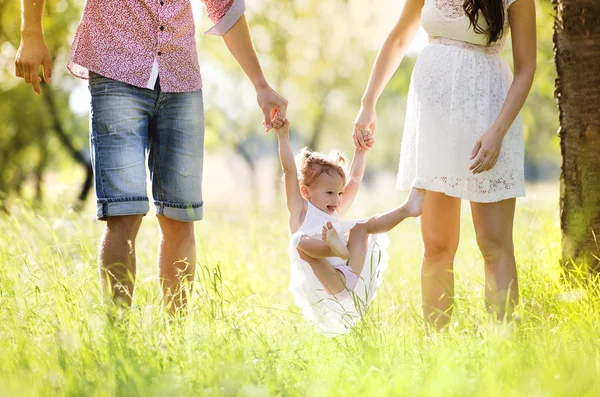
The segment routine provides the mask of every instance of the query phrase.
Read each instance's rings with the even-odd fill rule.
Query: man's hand
[[[17,77],[24,78],[25,82],[32,85],[35,92],[39,95],[41,94],[40,84],[41,80],[39,76],[39,69],[41,64],[43,70],[43,74],[45,82],[51,84],[52,64],[50,54],[42,33],[40,32],[23,37],[16,56],[15,63],[15,73]]]
[[[269,86],[267,84],[262,88],[257,89],[257,101],[264,114],[264,118],[263,125],[268,133],[273,127],[273,120],[277,114],[283,119],[285,120],[288,103],[286,99],[281,96]]]

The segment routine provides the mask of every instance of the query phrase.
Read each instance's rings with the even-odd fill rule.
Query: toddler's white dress
[[[388,264],[389,257],[386,251],[389,241],[386,234],[369,235],[368,248],[364,266],[356,286],[351,290],[347,288],[341,292],[331,296],[325,289],[315,275],[309,263],[300,258],[297,248],[301,238],[305,236],[321,239],[323,225],[330,221],[342,240],[347,243],[350,230],[358,223],[364,223],[368,219],[358,220],[343,220],[336,214],[330,215],[320,210],[309,202],[303,225],[290,237],[289,254],[291,262],[291,279],[289,288],[294,295],[294,302],[302,311],[303,315],[313,323],[319,331],[329,336],[334,336],[349,332],[363,316],[368,305],[375,298],[377,289],[381,283],[383,274]],[[326,258],[333,266],[345,264],[345,261],[337,257]]]
[[[501,152],[496,165],[489,171],[474,175],[469,169],[472,162],[470,155],[478,138],[486,132],[498,116],[513,78],[510,68],[500,54],[509,33],[507,9],[516,0],[496,0],[503,2],[505,13],[504,33],[497,42],[487,45],[487,35],[475,33],[462,7],[463,0],[425,0],[421,16],[422,26],[429,36],[429,45],[425,47],[417,59],[411,79],[398,173],[397,187],[407,191],[413,186],[477,202],[495,202],[505,199],[524,196],[524,144],[522,123],[520,113],[503,140]],[[479,19],[481,27],[488,27],[481,15]]]

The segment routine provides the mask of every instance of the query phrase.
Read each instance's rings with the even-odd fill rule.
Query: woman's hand
[[[476,174],[492,169],[495,165],[501,152],[501,148],[504,135],[499,130],[490,129],[479,138],[476,142],[470,158],[473,162],[469,168],[469,170]]]
[[[375,143],[376,113],[375,108],[362,106],[354,123],[353,139],[357,149],[362,150],[369,150]]]

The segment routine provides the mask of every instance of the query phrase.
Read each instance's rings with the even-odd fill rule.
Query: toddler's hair
[[[296,157],[296,160],[299,165],[299,173],[298,177],[300,185],[309,186],[323,173],[330,175],[338,174],[343,177],[344,185],[346,184],[346,174],[343,165],[345,163],[345,159],[341,153],[336,150],[332,151],[327,155],[317,152],[312,152],[305,147]]]

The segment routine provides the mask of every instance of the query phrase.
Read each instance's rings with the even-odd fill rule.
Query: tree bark
[[[563,162],[561,171],[560,196],[560,209],[562,240],[562,264],[567,269],[581,269],[598,272],[600,268],[600,253],[598,241],[600,237],[600,23],[600,0],[553,0],[556,16],[553,40],[554,44],[557,73],[556,90],[560,119],[560,143]]]

